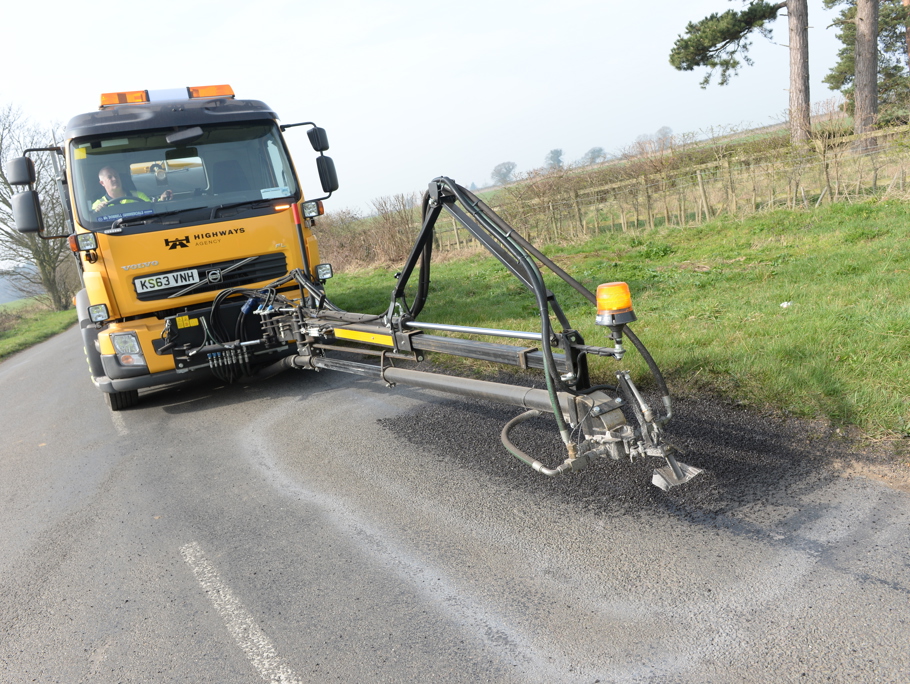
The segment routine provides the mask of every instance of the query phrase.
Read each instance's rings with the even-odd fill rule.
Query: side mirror
[[[34,164],[30,158],[24,156],[11,159],[7,165],[7,180],[12,185],[17,185],[21,186],[34,184],[36,181],[36,174]]]
[[[329,157],[325,156],[319,156],[316,161],[318,171],[323,191],[327,193],[331,193],[337,190],[339,185],[333,160]]]
[[[323,152],[329,150],[329,144],[326,131],[320,127],[314,127],[307,130],[307,134],[314,151],[319,152]]]
[[[38,191],[28,190],[11,196],[11,207],[17,230],[22,233],[40,233],[44,227]]]

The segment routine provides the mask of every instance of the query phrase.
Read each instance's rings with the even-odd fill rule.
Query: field
[[[36,304],[32,300],[22,299],[0,306],[0,360],[40,342],[66,329],[76,322],[76,313],[74,309],[57,312]]]
[[[868,436],[891,439],[910,436],[910,227],[910,205],[899,201],[873,199],[856,203],[823,204],[809,210],[783,209],[737,217],[724,216],[696,226],[606,231],[578,244],[547,246],[546,254],[592,290],[600,283],[623,279],[630,284],[638,320],[633,327],[661,366],[675,395],[709,393],[739,403],[860,428]],[[534,330],[536,313],[532,298],[498,263],[480,254],[434,265],[430,299],[421,320],[500,328]],[[372,269],[337,275],[328,285],[330,298],[346,310],[377,313],[387,309],[393,271]],[[594,324],[594,309],[575,292],[552,283],[572,322],[590,344],[607,344],[603,330]],[[644,384],[649,379],[646,367],[634,350],[623,361]],[[594,367],[598,380],[612,381],[612,362]]]

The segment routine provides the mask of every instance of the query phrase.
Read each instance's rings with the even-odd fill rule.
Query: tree
[[[876,102],[878,123],[886,125],[907,123],[910,119],[910,74],[908,70],[908,40],[910,36],[910,0],[880,0],[879,5],[876,71]],[[842,43],[837,62],[823,80],[833,90],[840,91],[846,98],[848,111],[852,116],[856,103],[856,90],[857,0],[825,0],[825,8],[843,7],[834,24],[838,29],[837,37]]]
[[[607,155],[605,151],[602,147],[591,147],[580,160],[582,166],[590,166],[601,162],[607,160]]]
[[[810,131],[810,107],[808,61],[808,11],[807,0],[788,0],[774,4],[763,2],[748,2],[743,11],[729,10],[720,14],[714,13],[698,22],[689,22],[685,34],[678,37],[670,54],[670,64],[680,71],[691,71],[701,66],[709,69],[701,84],[703,88],[708,85],[716,70],[720,70],[719,85],[725,85],[737,73],[742,62],[752,65],[748,52],[751,45],[750,36],[755,31],[767,38],[771,38],[771,30],[767,23],[777,18],[780,11],[786,8],[788,17],[790,56],[790,105],[789,109],[791,142],[800,142],[808,139]]]
[[[373,199],[371,203],[375,211],[373,222],[374,227],[373,234],[376,239],[375,254],[385,261],[394,263],[407,257],[418,232],[420,224],[419,215],[419,196],[415,193],[400,193],[393,196],[384,196]]]
[[[878,0],[857,0],[855,58],[855,82],[856,90],[854,120],[855,133],[862,134],[871,131],[875,122],[877,111],[877,48],[879,9]]]
[[[564,165],[563,162],[563,149],[553,149],[545,156],[545,168],[552,170],[558,169],[562,169]]]
[[[55,310],[64,310],[72,306],[72,298],[78,286],[75,262],[65,239],[45,239],[35,234],[24,234],[16,231],[11,210],[11,198],[14,192],[6,177],[6,165],[11,158],[20,156],[25,149],[46,147],[54,143],[54,131],[44,130],[31,123],[16,109],[9,105],[0,110],[0,261],[29,265],[24,268],[8,268],[0,270],[1,274],[23,295],[44,297]],[[37,175],[36,189],[40,192],[47,234],[60,235],[68,232],[64,215],[59,202],[54,174],[48,153],[33,157]]]
[[[491,174],[492,179],[496,185],[505,185],[509,183],[513,180],[513,174],[517,166],[516,163],[510,161],[501,163],[495,166]]]
[[[672,147],[673,139],[673,130],[668,126],[662,126],[655,134],[655,141],[659,150],[664,151],[668,150]]]

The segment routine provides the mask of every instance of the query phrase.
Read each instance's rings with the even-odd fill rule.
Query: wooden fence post
[[[705,220],[710,220],[712,217],[712,213],[709,205],[701,171],[700,169],[696,172],[697,174],[698,184],[705,217]]]

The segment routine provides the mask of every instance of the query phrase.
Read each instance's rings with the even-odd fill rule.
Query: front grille
[[[143,275],[134,279],[135,290],[135,280],[187,270],[196,270],[201,281],[206,280],[208,273],[216,270],[222,272],[222,280],[215,282],[199,284],[186,295],[204,292],[220,291],[227,288],[248,286],[258,282],[275,280],[287,274],[287,261],[284,253],[260,255],[253,260],[227,273],[223,271],[245,259],[240,259],[200,265],[183,269],[174,269]],[[137,292],[136,296],[141,301],[152,301],[166,299],[172,295],[187,288],[187,283],[175,286],[151,291]]]

